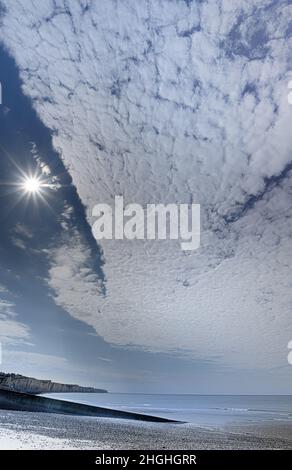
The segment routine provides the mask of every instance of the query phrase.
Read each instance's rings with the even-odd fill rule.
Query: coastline
[[[75,402],[49,398],[42,396],[25,393],[16,392],[11,390],[0,389],[0,409],[5,410],[31,412],[65,414],[82,416],[105,417],[117,419],[123,419],[156,422],[167,422],[178,423],[178,421],[161,417],[146,414],[131,412],[96,406],[89,405]]]
[[[236,449],[255,449],[259,450],[268,449],[292,449],[292,423],[283,422],[271,422],[242,425],[237,424],[220,427],[205,427],[184,423],[179,424],[171,423],[154,423],[121,419],[102,418],[57,414],[0,410],[0,449],[33,449],[37,450],[70,449],[83,450],[98,449],[138,449],[180,449],[184,450],[203,449]]]
[[[91,406],[95,403],[85,396],[84,400],[77,394],[69,395],[69,402],[63,395],[58,394],[53,398],[4,390],[0,390],[0,449],[28,449],[41,450],[66,449],[87,450],[142,449],[221,450],[292,449],[292,420],[290,420],[286,402],[278,404],[280,410],[275,414],[273,402],[265,402],[266,413],[254,412],[254,407],[258,408],[258,402],[245,402],[243,397],[230,403],[231,397],[226,404],[225,398],[218,401],[218,397],[211,403],[209,408],[213,414],[213,421],[200,422],[200,407],[190,416],[190,409],[186,407],[190,419],[183,420],[167,419],[167,414],[157,398],[144,397],[143,401],[140,397],[135,407],[132,397],[127,396],[125,402],[133,404],[129,411],[121,410],[125,403],[118,394],[103,400],[98,399],[97,406]],[[174,408],[182,405],[166,401],[172,416],[177,419],[185,418],[186,414],[174,414]],[[252,406],[245,411],[250,414],[248,420],[242,419],[243,407]],[[221,414],[217,415],[218,409],[215,405],[220,406]],[[147,412],[158,413],[154,417]],[[286,412],[282,413],[284,403]],[[222,418],[222,409],[224,414],[224,420],[218,418]],[[195,406],[200,406],[197,401]]]

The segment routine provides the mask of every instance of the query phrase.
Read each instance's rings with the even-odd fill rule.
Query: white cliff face
[[[73,384],[66,384],[56,383],[49,380],[41,380],[30,377],[26,377],[18,374],[6,374],[0,373],[0,389],[2,388],[15,391],[34,394],[49,393],[96,393],[100,392],[102,393],[107,391],[100,389],[96,389],[92,387],[84,387]]]
[[[292,7],[289,2],[249,1],[138,1],[75,2],[49,1],[16,1],[2,3],[7,7],[2,19],[1,39],[15,58],[20,69],[24,92],[31,97],[41,119],[53,132],[53,142],[70,172],[79,195],[87,210],[88,222],[92,224],[91,209],[98,202],[112,203],[115,195],[123,195],[126,202],[149,203],[198,202],[202,209],[202,247],[196,252],[184,253],[177,242],[101,241],[105,261],[106,295],[102,295],[96,274],[87,268],[89,253],[77,234],[51,253],[50,285],[55,293],[55,300],[74,317],[94,327],[97,333],[113,344],[133,345],[153,351],[180,351],[223,365],[268,368],[285,364],[285,349],[289,338],[287,330],[291,325],[289,286],[291,255],[292,216],[290,207],[292,135],[290,131],[292,110],[287,101],[287,80],[289,69],[289,20]]]

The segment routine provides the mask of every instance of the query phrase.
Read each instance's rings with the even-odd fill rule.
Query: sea
[[[182,394],[178,395],[158,394],[120,393],[60,393],[58,394],[46,394],[47,397],[120,410],[135,412],[178,420],[203,426],[220,426],[230,424],[249,424],[281,421],[292,423],[292,395],[222,395],[190,395]]]

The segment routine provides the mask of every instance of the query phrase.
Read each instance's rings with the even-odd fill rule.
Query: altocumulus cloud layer
[[[15,58],[20,69],[24,92],[29,96],[45,125],[53,131],[53,141],[69,171],[92,224],[91,209],[98,202],[112,203],[115,195],[123,194],[126,203],[171,202],[199,202],[202,210],[202,247],[196,252],[182,252],[177,242],[101,241],[104,259],[105,287],[103,291],[96,273],[87,267],[90,253],[76,232],[51,252],[51,266],[49,282],[55,293],[55,301],[75,317],[94,327],[97,333],[113,344],[132,345],[152,351],[178,351],[241,368],[271,368],[287,365],[287,344],[292,335],[291,304],[291,238],[292,234],[291,189],[292,139],[291,128],[292,108],[286,100],[290,66],[292,4],[288,1],[244,0],[206,1],[169,0],[48,1],[3,1],[1,39]]]

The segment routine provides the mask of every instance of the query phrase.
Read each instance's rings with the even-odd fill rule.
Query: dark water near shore
[[[287,421],[287,423],[292,423],[292,396],[254,396],[250,395],[246,396],[232,395],[169,395],[113,393],[103,394],[86,394],[74,393],[72,394],[50,394],[45,396],[99,406],[160,416],[165,418],[181,420],[200,425],[222,425],[232,423],[242,424]]]

